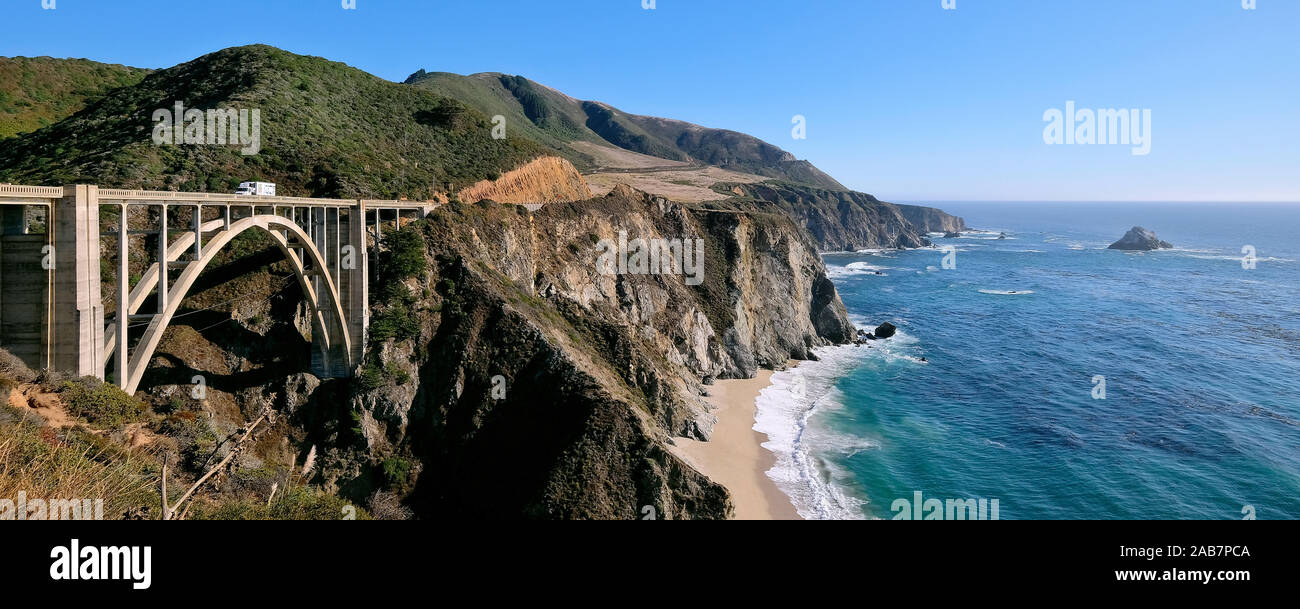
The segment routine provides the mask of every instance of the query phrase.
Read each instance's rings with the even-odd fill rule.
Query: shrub
[[[423,274],[428,266],[425,257],[425,243],[419,222],[389,232],[384,235],[383,244],[387,250],[381,258],[381,271],[384,283],[403,280]]]
[[[219,439],[207,418],[201,417],[192,411],[184,411],[169,416],[157,425],[156,431],[160,434],[172,437],[175,441],[179,450],[183,466],[193,471],[201,468],[216,449]]]
[[[370,514],[363,508],[358,507],[343,499],[312,487],[292,487],[277,494],[269,506],[264,499],[244,498],[220,502],[208,500],[195,503],[188,519],[194,520],[341,520],[350,517],[357,520],[371,520]]]
[[[420,320],[415,314],[410,305],[403,301],[397,301],[375,313],[370,325],[370,338],[372,343],[381,343],[387,339],[406,340],[418,336],[421,327]]]
[[[375,520],[410,520],[414,517],[412,511],[403,505],[399,497],[394,493],[383,491],[376,491],[369,499],[368,504],[371,515]]]
[[[383,370],[379,365],[374,362],[369,362],[363,369],[358,378],[358,382],[362,391],[372,391],[380,387],[384,386],[387,381]],[[357,428],[359,431],[359,420],[355,423],[358,423]],[[353,417],[357,417],[356,412]]]
[[[396,456],[390,456],[380,463],[383,476],[389,487],[401,489],[406,485],[409,480],[412,469],[412,464],[409,460]]]
[[[108,384],[91,377],[84,377],[74,380],[64,381],[59,390],[59,395],[69,414],[80,418],[93,425],[108,428],[115,428],[129,422],[139,420],[144,414],[143,404],[114,385]]]
[[[3,349],[0,349],[0,377],[8,378],[16,382],[31,382],[36,379],[37,375],[24,364],[18,357]]]
[[[180,411],[184,409],[186,405],[186,401],[181,396],[175,395],[170,397],[166,403],[160,404],[154,406],[154,411],[160,414],[172,414]]]

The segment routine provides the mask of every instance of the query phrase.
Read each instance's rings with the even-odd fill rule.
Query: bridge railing
[[[0,184],[0,203],[18,203],[28,205],[48,205],[52,200],[62,198],[64,194],[64,188],[60,187],[30,186],[6,184]]]

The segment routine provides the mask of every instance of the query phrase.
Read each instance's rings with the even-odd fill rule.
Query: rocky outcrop
[[[904,218],[908,220],[920,234],[933,233],[946,233],[945,237],[950,233],[959,233],[968,229],[962,217],[954,216],[935,208],[922,206],[895,204]]]
[[[1135,251],[1147,251],[1159,249],[1168,249],[1173,247],[1170,243],[1160,240],[1153,232],[1141,227],[1133,227],[1118,241],[1110,245],[1108,249]]]
[[[876,328],[873,334],[877,338],[890,338],[896,334],[897,328],[892,323],[886,322]]]
[[[713,189],[738,198],[707,204],[720,209],[732,209],[782,214],[803,225],[812,236],[819,251],[854,251],[864,249],[914,248],[930,245],[930,241],[905,218],[897,206],[882,202],[867,194],[849,191],[831,190],[798,184],[779,182],[765,182],[750,184],[716,184]]]
[[[487,199],[504,203],[551,203],[583,200],[592,196],[590,187],[575,167],[568,160],[558,157],[549,156],[538,158],[493,180],[481,181],[458,192],[459,199],[464,202],[475,202]]]
[[[727,492],[665,450],[673,436],[708,437],[713,420],[701,395],[712,378],[751,377],[760,366],[781,367],[790,359],[810,358],[812,347],[848,341],[855,332],[810,240],[786,217],[686,207],[621,186],[602,199],[550,205],[531,215],[517,207],[487,203],[446,205],[409,230],[420,230],[427,247],[427,271],[407,282],[419,294],[417,337],[386,340],[372,348],[365,365],[382,370],[385,382],[352,398],[368,454],[410,453],[423,464],[409,501],[421,517],[641,518],[643,506],[652,506],[659,518],[723,518],[732,512]],[[638,239],[662,239],[691,253],[679,274],[673,264],[638,274]],[[364,473],[337,467],[328,474],[341,489],[367,485]],[[614,269],[602,266],[602,256],[613,253]],[[617,273],[621,253],[629,272]]]

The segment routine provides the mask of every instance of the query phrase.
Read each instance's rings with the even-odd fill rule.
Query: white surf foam
[[[810,426],[810,420],[817,411],[842,407],[842,396],[833,387],[835,381],[854,367],[869,350],[862,348],[845,346],[816,349],[820,361],[802,362],[798,367],[773,374],[771,385],[761,391],[756,403],[757,409],[754,429],[770,437],[762,446],[775,454],[778,460],[766,474],[790,499],[802,518],[809,519],[863,519],[862,500],[853,497],[833,483],[839,473],[831,464],[816,456],[814,451],[833,450],[838,442],[831,431]],[[864,450],[872,447],[859,439],[852,449]]]
[[[772,384],[761,392],[757,400],[756,422],[753,429],[767,435],[770,439],[762,446],[776,454],[777,462],[767,474],[791,500],[799,514],[806,519],[862,519],[866,517],[863,508],[867,500],[856,496],[837,482],[851,477],[822,455],[843,459],[879,447],[872,439],[851,435],[817,424],[816,415],[844,408],[845,397],[834,384],[868,358],[878,358],[888,362],[909,362],[924,365],[918,358],[910,354],[918,340],[900,330],[893,338],[871,342],[872,349],[858,346],[825,347],[814,350],[820,360],[803,362],[797,368],[772,374]],[[874,325],[858,321],[854,322],[862,327]]]
[[[1012,291],[1004,290],[980,289],[979,292],[981,293],[995,295],[1025,295],[1035,293],[1031,290],[1010,290]]]
[[[857,261],[842,266],[836,265],[827,266],[827,276],[833,279],[858,276],[887,276],[886,270],[892,270],[893,267],[878,265],[874,265],[867,262]]]

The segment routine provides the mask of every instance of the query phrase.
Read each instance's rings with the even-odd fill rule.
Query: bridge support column
[[[47,326],[51,288],[51,271],[43,267],[42,262],[46,254],[41,249],[48,244],[48,234],[29,234],[26,219],[27,205],[3,205],[0,210],[3,219],[0,234],[0,345],[32,368],[39,369],[47,366],[46,345],[49,334]]]
[[[47,345],[47,355],[52,368],[82,376],[104,377],[104,313],[101,298],[98,188],[93,185],[65,186],[63,197],[54,203],[48,229],[53,231],[54,253],[54,281],[51,332]]]
[[[369,317],[368,294],[368,252],[365,209],[364,201],[358,201],[357,205],[349,210],[343,227],[349,249],[342,260],[340,291],[342,299],[342,308],[348,320],[351,343],[351,361],[356,365],[362,361],[367,341]]]

